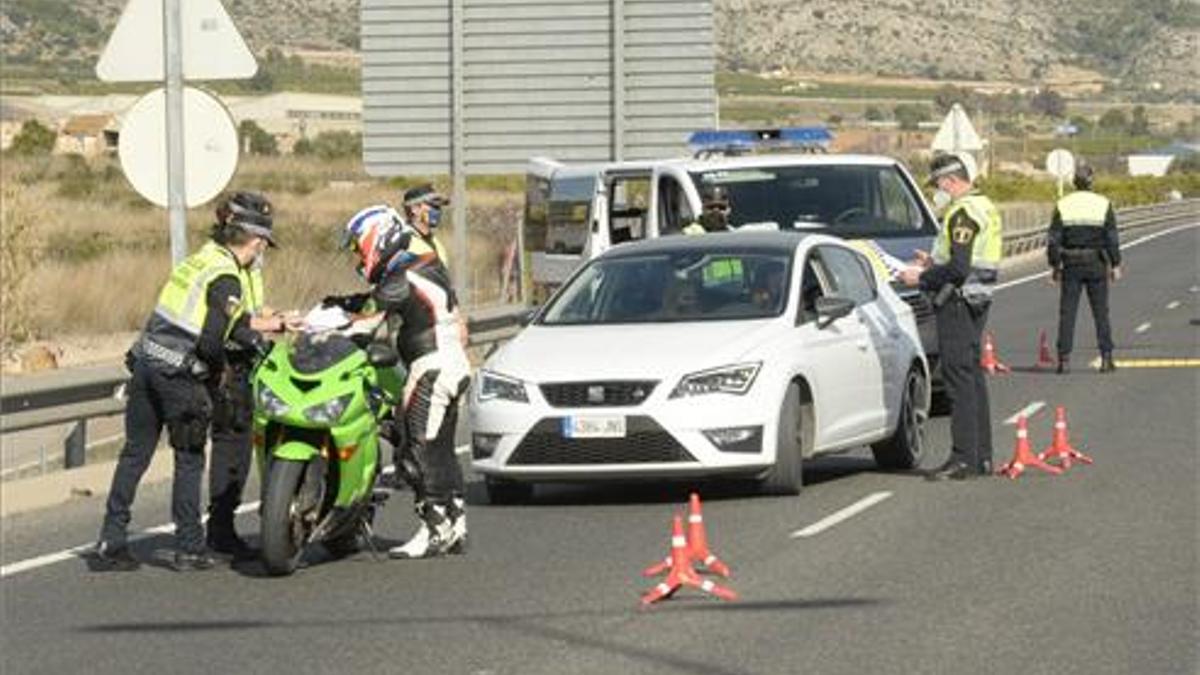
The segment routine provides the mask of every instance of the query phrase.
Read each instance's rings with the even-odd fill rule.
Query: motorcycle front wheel
[[[277,458],[272,461],[263,503],[261,529],[262,557],[268,573],[278,576],[292,574],[298,566],[304,547],[306,534],[302,514],[299,509],[299,487],[308,463]]]

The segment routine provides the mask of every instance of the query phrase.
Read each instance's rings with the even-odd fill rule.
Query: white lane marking
[[[814,536],[856,515],[893,496],[893,492],[887,491],[874,493],[845,508],[826,517],[804,528],[792,532],[789,537],[794,539]]]
[[[1178,308],[1182,304],[1181,301],[1176,300],[1169,303],[1166,307],[1169,310],[1173,310]]]
[[[8,564],[0,567],[0,579],[76,558],[94,549],[94,543],[80,545],[52,553]],[[128,541],[133,542],[158,534],[168,534],[174,531],[174,525],[170,523],[149,528],[130,536]],[[237,515],[259,510],[260,501],[242,504],[237,510]],[[463,445],[455,448],[455,453],[460,456],[470,452],[470,445]],[[387,466],[381,471],[385,474],[394,473],[394,466]],[[205,515],[201,522],[206,522],[209,516]]]
[[[1025,416],[1027,420],[1040,410],[1046,405],[1044,401],[1034,401],[1005,420],[1004,424],[1009,425],[1014,425],[1021,416]]]
[[[1151,328],[1151,322],[1144,322],[1135,328],[1135,333],[1139,334],[1144,333]]]
[[[1181,231],[1192,229],[1200,227],[1200,222],[1191,224],[1178,226],[1142,237],[1122,245],[1122,250],[1126,250],[1161,237]],[[1024,284],[1039,279],[1049,277],[1050,271],[1046,271],[995,285],[995,290],[1001,290]]]
[[[1200,292],[1200,286],[1193,286],[1189,288],[1189,292],[1194,293]]]

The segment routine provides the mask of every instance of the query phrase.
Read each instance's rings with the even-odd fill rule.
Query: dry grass
[[[16,187],[5,184],[0,195],[0,356],[7,358],[13,353],[16,345],[34,335],[33,312],[36,297],[32,290],[37,287],[30,282],[40,251],[35,214],[28,199]]]
[[[148,205],[128,186],[112,159],[88,163],[65,158],[22,160],[5,157],[2,178],[4,189],[4,346],[35,338],[57,340],[138,330],[145,319],[170,266],[165,210]],[[345,221],[361,207],[382,202],[396,203],[404,183],[367,177],[356,160],[327,162],[289,157],[244,159],[229,189],[262,190],[274,203],[281,248],[269,252],[265,273],[268,303],[279,309],[308,308],[326,294],[362,289],[349,255],[335,250],[337,235]],[[523,195],[515,192],[472,190],[469,197],[470,265],[452,262],[459,289],[470,289],[475,305],[494,303],[499,297],[502,250],[516,235]],[[211,204],[188,212],[189,241],[192,249],[204,240],[211,222]],[[7,266],[33,260],[35,255],[43,256],[42,264],[11,274]],[[453,228],[438,233],[446,247],[453,249]],[[41,240],[28,239],[34,223]],[[26,289],[37,289],[35,304]]]

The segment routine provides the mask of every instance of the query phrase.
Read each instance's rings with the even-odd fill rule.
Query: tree
[[[300,139],[293,147],[293,153],[300,156],[313,155],[325,160],[357,157],[362,155],[362,134],[345,131],[327,131],[322,132],[312,139]]]
[[[969,92],[961,88],[954,85],[945,85],[936,92],[934,96],[934,103],[938,110],[943,114],[948,113],[955,103],[957,103],[967,106],[971,98]]]
[[[1132,112],[1132,117],[1129,124],[1129,132],[1133,135],[1148,135],[1150,132],[1150,126],[1148,117],[1144,105],[1137,105]]]
[[[1066,112],[1066,102],[1058,93],[1048,89],[1040,91],[1031,98],[1030,103],[1030,109],[1034,112],[1052,118],[1062,118]]]
[[[24,122],[20,130],[14,137],[10,149],[14,154],[28,156],[49,155],[53,149],[56,141],[56,133],[36,120],[31,119]]]
[[[904,130],[916,130],[921,122],[930,120],[930,111],[926,106],[914,104],[899,104],[894,109],[893,113],[895,118],[899,123],[900,128]]]
[[[278,145],[275,137],[263,130],[255,121],[247,119],[242,121],[238,127],[239,145],[246,154],[273,156],[278,155]]]
[[[1108,131],[1119,131],[1123,132],[1129,129],[1129,120],[1123,110],[1117,108],[1113,108],[1106,111],[1099,119],[1098,124],[1101,129]]]
[[[865,109],[864,117],[868,121],[880,121],[886,118],[884,114],[878,107],[871,106]]]

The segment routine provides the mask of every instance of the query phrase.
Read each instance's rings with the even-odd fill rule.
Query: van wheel
[[[896,428],[892,436],[871,446],[874,457],[879,467],[884,469],[901,470],[911,469],[919,465],[925,444],[925,423],[929,416],[929,411],[925,406],[927,385],[924,377],[918,369],[911,369],[906,378],[900,405],[899,417]]]
[[[764,494],[781,495],[797,495],[803,486],[803,455],[805,450],[807,426],[811,420],[811,404],[802,401],[799,385],[791,384],[788,389],[780,410],[775,463],[760,483],[760,489]]]

